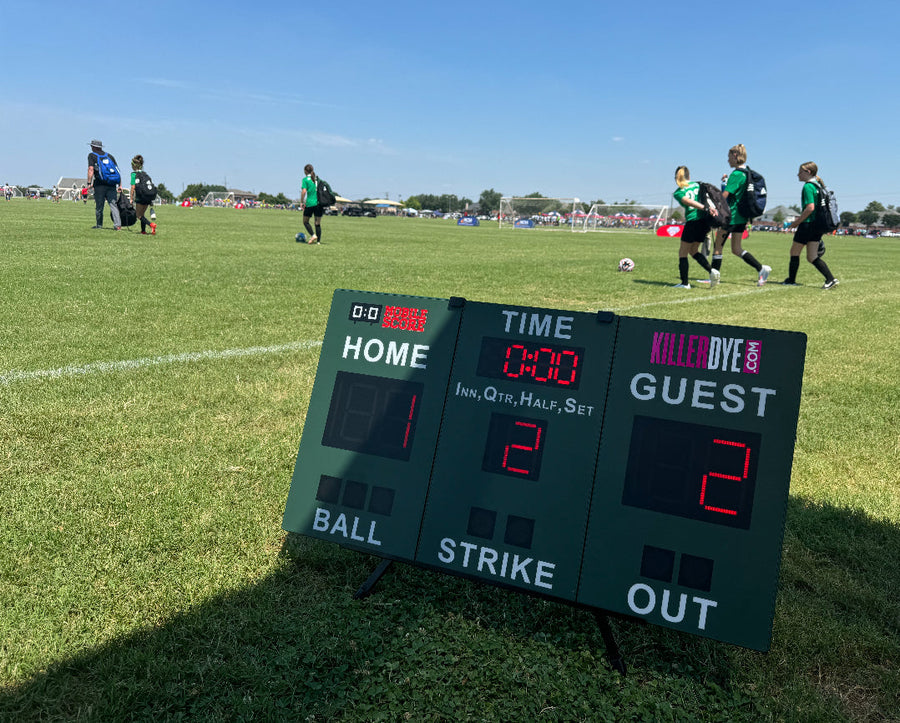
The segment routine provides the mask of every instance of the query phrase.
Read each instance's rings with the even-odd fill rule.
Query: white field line
[[[6,385],[17,382],[48,378],[56,378],[136,370],[154,366],[178,363],[185,363],[282,353],[308,349],[321,346],[322,341],[307,340],[274,346],[259,346],[240,349],[212,350],[160,356],[110,362],[95,362],[80,366],[69,366],[52,369],[25,371],[11,371],[0,374],[0,385]]]
[[[617,313],[650,307],[703,302],[714,302],[721,299],[745,296],[759,293],[783,291],[787,293],[796,293],[798,289],[785,287],[778,283],[774,283],[737,292],[724,294],[716,293],[709,293],[708,288],[705,294],[701,288],[698,293],[677,291],[691,294],[675,299],[652,302],[621,307],[610,307],[602,310]],[[860,281],[856,279],[840,280],[838,288],[827,292],[830,293],[839,293],[840,285]]]

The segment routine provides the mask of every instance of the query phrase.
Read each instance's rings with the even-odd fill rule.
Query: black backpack
[[[749,220],[756,218],[762,215],[765,210],[767,198],[766,182],[763,176],[757,172],[752,170],[748,165],[743,170],[747,177],[747,180],[743,196],[738,203],[737,209],[740,215]]]
[[[148,174],[144,171],[137,171],[135,177],[135,199],[143,205],[151,205],[157,196],[157,188]]]
[[[123,193],[119,192],[116,203],[120,217],[121,226],[126,227],[134,225],[137,219],[136,211],[133,205],[127,196]]]
[[[711,184],[704,182],[699,183],[700,190],[698,200],[704,207],[713,227],[722,227],[730,224],[730,217],[731,213],[729,205],[720,188]],[[710,212],[714,207],[717,213],[714,215]]]
[[[335,204],[336,198],[328,182],[323,179],[319,178],[317,180],[317,198],[319,207],[327,207]]]
[[[833,191],[827,189],[822,183],[821,187],[817,182],[813,181],[818,190],[818,197],[815,210],[815,216],[813,220],[813,226],[817,233],[830,233],[840,226],[840,219],[837,202]]]

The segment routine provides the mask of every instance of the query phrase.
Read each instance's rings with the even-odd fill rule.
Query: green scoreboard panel
[[[414,557],[462,309],[451,308],[447,300],[339,290],[335,292],[284,517],[284,529],[328,540],[384,557],[410,560]]]
[[[584,604],[639,617],[653,623],[761,650],[769,648],[805,352],[805,335],[761,329],[621,317],[598,462],[578,600]]]
[[[805,350],[805,335],[780,331],[646,319],[352,291],[336,291],[284,516],[284,528],[389,558],[642,619],[652,623],[761,650],[769,648]]]
[[[612,314],[601,321],[596,315],[467,302],[457,347],[416,562],[574,602],[590,503],[591,490],[615,333]]]

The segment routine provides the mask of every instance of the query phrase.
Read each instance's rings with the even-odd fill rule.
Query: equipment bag
[[[730,224],[730,217],[731,213],[729,205],[720,188],[705,182],[700,182],[699,186],[700,190],[698,200],[704,207],[710,219],[712,227],[722,227]],[[712,214],[712,209],[716,209],[716,214]]]
[[[121,226],[125,227],[135,225],[137,218],[136,210],[127,196],[123,193],[119,192],[116,203],[120,217]],[[111,213],[111,220],[114,220]]]
[[[119,170],[116,165],[107,153],[97,153],[97,169],[101,182],[107,185],[118,186],[121,182],[121,176]]]
[[[763,176],[757,172],[752,170],[748,165],[743,170],[747,177],[747,181],[743,195],[738,204],[737,210],[746,220],[751,220],[762,215],[765,210],[767,198],[766,182]]]
[[[827,189],[824,184],[820,185],[816,182],[812,181],[818,190],[818,197],[815,212],[815,216],[812,222],[817,233],[830,233],[840,226],[840,219],[837,202],[833,191]]]
[[[327,207],[333,205],[336,201],[336,197],[327,181],[320,178],[317,181],[317,192],[318,206],[323,207]]]
[[[143,205],[151,205],[157,196],[157,188],[148,174],[143,171],[137,171],[135,177],[135,199]]]

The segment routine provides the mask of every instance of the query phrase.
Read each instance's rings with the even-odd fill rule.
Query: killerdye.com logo
[[[676,333],[660,331],[654,332],[649,363],[665,366],[713,370],[731,373],[759,374],[761,365],[762,347],[761,340]]]

